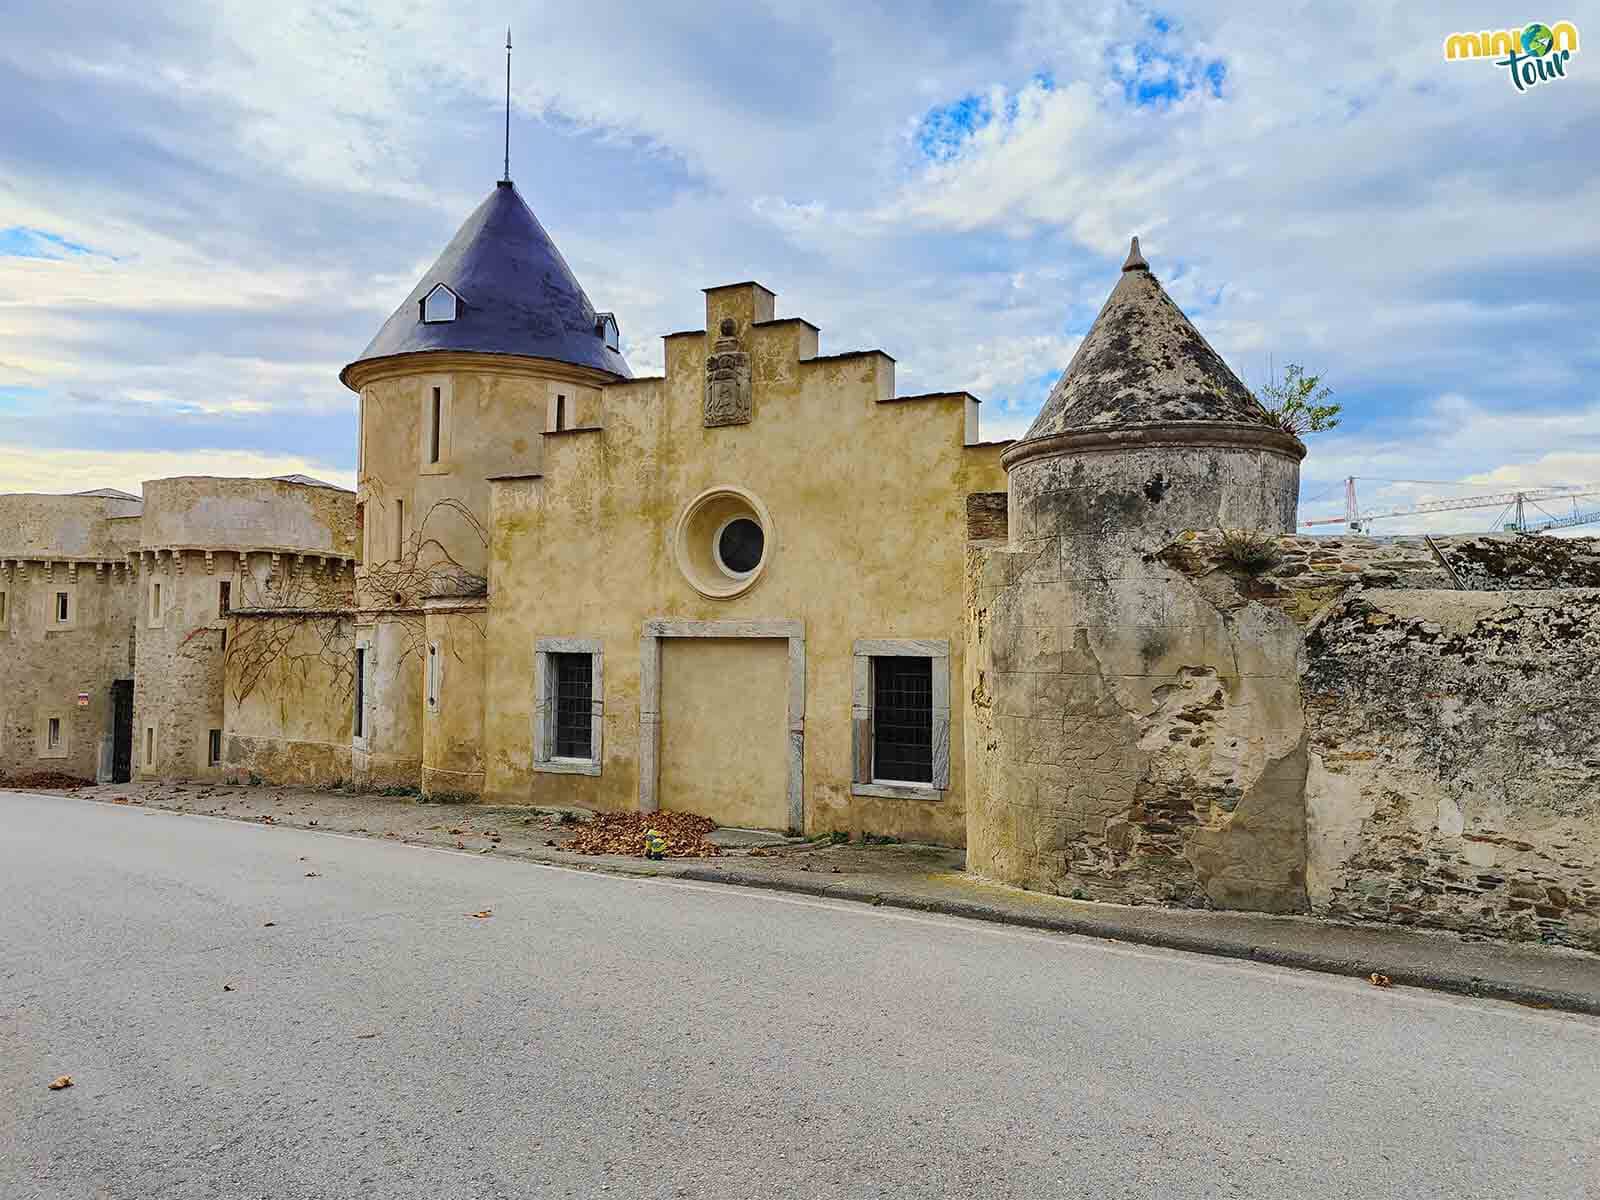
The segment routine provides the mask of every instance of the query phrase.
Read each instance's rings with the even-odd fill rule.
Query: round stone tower
[[[143,585],[135,609],[136,665],[133,701],[133,769],[136,777],[179,780],[223,778],[229,759],[225,716],[230,614],[237,610],[273,609],[288,618],[295,612],[349,607],[355,563],[354,505],[349,491],[301,475],[276,478],[177,477],[145,482],[142,530],[138,546],[130,552]],[[282,699],[285,710],[327,701],[322,698]],[[341,714],[348,715],[348,701],[340,701]]]
[[[57,772],[87,780],[120,778],[115,750],[119,699],[124,713],[133,682],[133,615],[136,599],[126,554],[138,542],[141,506],[138,498],[109,488],[68,495],[0,494],[0,775]],[[126,767],[127,729],[124,715],[122,767]]]
[[[618,326],[612,314],[597,312],[551,239],[510,180],[501,180],[340,380],[361,396],[358,500],[363,542],[356,637],[364,703],[352,742],[356,781],[373,786],[419,786],[431,793],[479,794],[483,784],[483,673],[489,578],[490,478],[540,473],[545,436],[600,425],[600,389],[632,375],[620,351]]]
[[[1094,898],[1285,910],[1304,908],[1304,752],[1292,624],[1228,588],[1195,585],[1161,558],[1187,533],[1222,528],[1268,541],[1295,529],[1301,442],[1282,430],[1164,291],[1134,241],[1119,281],[1029,432],[1002,456],[1009,478],[1009,542],[985,564],[981,658],[992,727],[979,757],[988,783],[969,807],[969,864],[977,871],[1013,884]]]

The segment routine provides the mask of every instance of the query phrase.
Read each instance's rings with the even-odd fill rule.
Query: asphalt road
[[[1600,1021],[1245,964],[712,885],[619,878],[372,841],[56,798],[0,792],[0,1196],[33,1198],[350,1197],[1113,1197],[1600,1197]],[[75,1087],[46,1090],[63,1073]]]

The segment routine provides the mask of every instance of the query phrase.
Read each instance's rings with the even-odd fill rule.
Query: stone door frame
[[[661,642],[663,638],[780,639],[787,641],[788,661],[787,730],[789,747],[787,795],[790,831],[804,831],[804,790],[803,781],[806,654],[803,622],[798,620],[687,620],[658,618],[645,621],[641,641],[639,780],[639,812],[654,812],[659,810],[660,731],[661,721]]]

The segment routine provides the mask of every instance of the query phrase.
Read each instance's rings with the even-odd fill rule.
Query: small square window
[[[211,729],[208,734],[208,748],[207,765],[214,767],[220,765],[222,758],[222,731],[218,729]]]
[[[55,621],[59,624],[66,624],[69,619],[69,592],[60,591],[55,594]]]

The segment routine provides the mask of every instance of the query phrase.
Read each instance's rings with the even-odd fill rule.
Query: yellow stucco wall
[[[787,721],[788,649],[782,639],[668,639],[662,647],[660,787],[667,806],[709,815],[726,826],[783,829],[788,819],[786,792],[789,743]],[[739,680],[738,703],[727,703],[730,680]]]
[[[482,790],[482,678],[486,625],[482,607],[449,615],[437,607],[445,598],[482,598],[487,575],[490,475],[539,470],[546,428],[554,428],[559,408],[566,427],[597,422],[603,373],[558,364],[487,354],[413,354],[352,366],[349,383],[361,393],[358,497],[362,564],[357,573],[358,638],[370,643],[371,733],[353,752],[354,777],[362,785],[420,787],[429,792],[475,794]],[[454,703],[434,708],[427,703],[427,654],[434,643]],[[434,435],[434,389],[438,390],[437,444]]]
[[[804,796],[806,829],[859,831],[959,844],[963,841],[963,571],[966,495],[1005,489],[996,446],[972,445],[971,398],[960,393],[895,400],[893,360],[877,352],[815,358],[816,330],[802,321],[772,321],[770,292],[745,284],[707,293],[708,328],[730,317],[753,366],[753,422],[707,429],[702,422],[707,334],[676,335],[667,339],[667,377],[611,385],[602,393],[602,430],[546,435],[541,473],[494,483],[484,741],[487,798],[499,802],[575,803],[601,809],[634,810],[639,798],[640,635],[647,619],[799,621],[805,636]],[[900,800],[852,795],[852,644],[860,638],[936,638],[949,642],[952,688],[950,785],[937,800]],[[535,772],[531,742],[535,641],[542,637],[599,639],[604,648],[603,771],[595,776]],[[720,485],[745,489],[760,501],[772,519],[766,565],[752,589],[731,599],[711,599],[693,588],[678,567],[672,544],[679,515],[696,496]],[[731,673],[722,681],[728,711],[772,702],[766,672]],[[694,798],[661,790],[661,807],[692,807]],[[708,745],[672,748],[672,755],[722,752]],[[691,739],[726,740],[728,733],[689,732]]]

